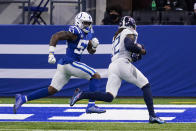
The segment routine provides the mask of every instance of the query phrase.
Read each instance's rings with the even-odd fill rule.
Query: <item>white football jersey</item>
[[[138,34],[136,30],[132,29],[125,29],[120,33],[119,33],[115,39],[113,37],[112,48],[112,61],[113,61],[119,58],[126,58],[130,60],[131,61],[132,61],[131,56],[131,54],[132,52],[126,50],[124,43],[124,41],[125,37],[129,34],[133,34],[135,36],[135,40],[134,43],[137,43]]]

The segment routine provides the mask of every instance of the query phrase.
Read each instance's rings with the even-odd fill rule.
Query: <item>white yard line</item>
[[[130,108],[128,107],[133,108],[146,108],[146,105],[144,104],[96,104],[97,106],[104,107],[125,107]],[[68,104],[23,104],[22,107],[70,107],[70,105]],[[154,107],[159,108],[196,108],[196,105],[154,105]],[[0,107],[13,107],[13,104],[0,104]],[[84,104],[76,104],[72,107],[85,107],[88,105]]]
[[[3,120],[23,120],[35,114],[0,114],[0,119]]]

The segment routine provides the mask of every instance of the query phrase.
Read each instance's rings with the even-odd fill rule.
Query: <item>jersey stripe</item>
[[[79,62],[74,62],[85,67],[90,70],[94,73],[97,72],[92,68],[83,63]]]
[[[82,33],[80,29],[76,26],[72,26],[78,31],[78,34],[81,34]]]
[[[74,65],[83,69],[89,72],[90,72],[90,74],[94,75],[96,71],[92,70],[89,66],[82,64],[76,63],[78,62],[73,62]]]
[[[70,64],[74,67],[79,69],[87,73],[91,76],[94,74],[90,74],[93,72],[90,72],[82,67],[77,65],[75,64],[77,63],[74,63]]]

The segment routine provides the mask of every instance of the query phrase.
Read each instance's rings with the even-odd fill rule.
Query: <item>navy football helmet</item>
[[[136,29],[136,23],[134,19],[130,16],[125,16],[123,17],[122,17],[119,23],[119,28],[131,28]]]

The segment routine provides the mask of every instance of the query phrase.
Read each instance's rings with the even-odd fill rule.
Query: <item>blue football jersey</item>
[[[81,57],[82,54],[85,49],[87,48],[89,41],[90,40],[92,39],[93,35],[92,31],[87,34],[79,28],[76,26],[70,26],[68,31],[73,33],[73,34],[77,35],[77,39],[74,41],[67,40],[67,44],[66,55],[62,58],[60,59],[58,63],[63,65],[64,64],[72,63],[74,61],[80,61]]]

